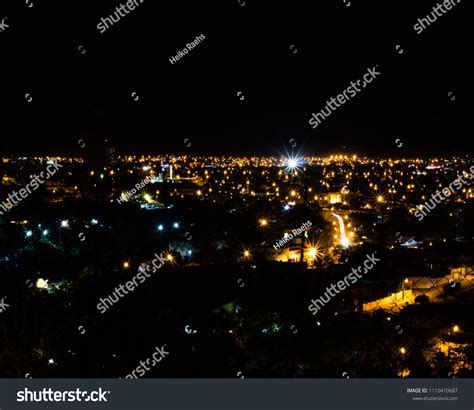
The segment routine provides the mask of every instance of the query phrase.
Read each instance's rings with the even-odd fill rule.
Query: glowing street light
[[[289,172],[298,171],[301,165],[300,158],[290,157],[285,159],[285,167],[287,172]]]
[[[460,327],[457,325],[453,326],[453,329],[452,329],[454,333],[456,333],[460,331]]]
[[[158,230],[161,231],[165,230],[164,229],[164,226],[161,224],[158,225]]]
[[[48,280],[45,280],[41,278],[39,278],[36,283],[36,287],[39,289],[48,289],[49,287]]]
[[[249,260],[251,257],[252,256],[250,250],[246,249],[244,249],[243,256],[244,259]]]
[[[124,261],[126,262],[123,262],[123,267],[124,269],[128,269],[130,266],[130,265],[128,261]]]
[[[405,347],[401,347],[399,351],[400,351],[401,354],[406,354],[406,348]]]
[[[172,254],[168,253],[166,256],[166,258],[169,262],[173,262],[174,260],[174,256]]]
[[[173,225],[173,227],[177,229],[178,227],[179,229],[179,223],[177,222],[176,221]]]
[[[31,230],[28,230],[26,233],[26,237],[31,237],[33,234]]]
[[[42,234],[44,235],[42,236],[46,236],[50,233],[49,232],[46,228],[45,230],[43,230]]]
[[[298,160],[293,158],[289,158],[287,161],[287,167],[291,170],[292,170],[298,167]]]
[[[381,202],[385,201],[384,200],[383,196],[378,196],[377,198],[377,202],[381,203]]]
[[[259,221],[259,223],[261,227],[265,227],[268,226],[268,220],[264,218],[261,218]]]
[[[61,227],[64,228],[68,228],[69,226],[69,221],[67,220],[62,220],[61,223]]]

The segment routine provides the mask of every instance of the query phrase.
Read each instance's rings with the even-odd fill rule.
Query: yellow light
[[[41,278],[39,278],[36,283],[36,287],[40,289],[48,289],[49,287],[48,281]]]
[[[292,253],[290,255],[291,260],[292,259],[296,259],[297,258],[296,254]]]
[[[406,352],[406,349],[403,347],[400,348],[400,353],[403,354],[407,353]]]
[[[382,196],[378,196],[377,199],[378,202],[383,202],[384,198]]]
[[[198,190],[197,193],[198,197],[199,196],[202,194],[201,190]]]
[[[264,218],[261,218],[259,222],[260,226],[264,227],[268,225],[268,221]]]
[[[296,191],[292,190],[290,194],[292,196],[296,196]]]
[[[123,268],[128,269],[130,265],[129,266],[129,262],[125,261],[123,264]]]
[[[317,249],[313,247],[314,248],[310,248],[309,253],[312,258],[315,258],[317,254]]]
[[[172,254],[167,254],[166,257],[167,260],[171,262],[175,259],[174,258]]]
[[[453,332],[459,332],[460,329],[458,325],[455,325],[453,328]]]

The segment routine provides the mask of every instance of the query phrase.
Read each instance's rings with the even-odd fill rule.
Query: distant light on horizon
[[[289,169],[293,169],[297,168],[298,164],[298,160],[293,158],[289,158],[287,162],[287,165]]]

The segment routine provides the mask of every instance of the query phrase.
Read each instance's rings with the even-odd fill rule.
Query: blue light
[[[291,172],[292,173],[295,171],[299,171],[303,164],[303,160],[299,158],[294,157],[290,157],[285,160],[285,167],[287,172]]]
[[[47,236],[49,232],[47,229],[46,229],[42,232],[43,236]]]
[[[164,229],[163,225],[161,224],[159,225],[158,226],[158,230],[161,231]]]
[[[192,254],[192,250],[188,250],[188,255],[191,255]]]
[[[173,225],[174,228],[179,228],[179,223],[175,222]]]
[[[283,208],[286,212],[287,211],[291,209],[290,205],[286,204],[286,206],[285,204]]]
[[[31,237],[33,234],[31,230],[28,230],[26,233],[26,237]]]
[[[94,225],[98,224],[98,220],[94,218],[91,220],[91,224]]]

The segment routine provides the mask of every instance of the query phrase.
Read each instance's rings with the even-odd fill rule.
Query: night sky
[[[301,153],[314,155],[338,152],[378,155],[473,154],[473,110],[472,23],[467,0],[461,2],[417,36],[413,27],[418,19],[430,13],[436,1],[385,2],[368,0],[351,0],[348,8],[343,0],[267,2],[252,0],[223,0],[218,2],[146,0],[102,35],[96,27],[101,18],[113,13],[116,6],[127,1],[61,1],[27,0],[34,5],[30,9],[24,0],[2,0],[0,4],[0,23],[5,16],[9,27],[0,33],[1,83],[0,94],[0,154],[79,154],[79,138],[108,138],[120,153],[199,153],[279,155],[290,149],[290,139],[294,139]],[[308,123],[311,113],[324,108],[327,99],[335,97],[377,63],[382,74],[363,91],[340,108],[314,130]],[[202,33],[206,39],[173,65],[169,60]],[[33,97],[30,104],[24,96],[28,93]],[[403,147],[397,147],[395,139],[403,141]],[[183,143],[186,138],[192,142],[189,148]],[[396,45],[402,46],[403,54],[398,53]],[[78,46],[83,46],[86,52],[82,55]],[[245,100],[236,96],[240,90]],[[140,99],[131,98],[134,91]]]

